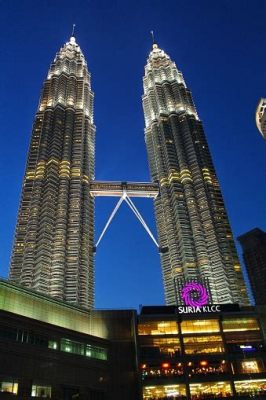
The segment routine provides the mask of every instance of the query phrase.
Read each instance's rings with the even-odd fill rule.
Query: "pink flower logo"
[[[187,283],[183,288],[182,290],[181,297],[186,305],[198,307],[196,306],[203,306],[207,304],[209,296],[205,287],[199,283],[191,282],[192,283]],[[197,292],[198,297],[195,300],[192,296],[192,293],[194,293]]]

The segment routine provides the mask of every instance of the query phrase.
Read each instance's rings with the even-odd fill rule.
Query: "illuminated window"
[[[230,371],[230,367],[228,363],[224,360],[210,360],[202,359],[204,360],[190,362],[188,363],[187,368],[189,372],[189,378],[190,376],[199,375],[218,375],[231,372]]]
[[[258,362],[255,360],[249,360],[247,361],[243,361],[241,364],[242,368],[242,372],[245,373],[256,373],[260,372]]]
[[[233,367],[233,373],[236,374],[243,374],[258,373],[265,372],[265,369],[263,361],[259,359],[253,360],[255,359],[244,359],[246,360],[237,361],[233,362],[232,369]]]
[[[184,337],[183,340],[184,340],[185,352],[187,354],[216,353],[220,353],[224,352],[224,348],[222,340],[223,339],[219,336],[198,336],[196,337]]]
[[[222,321],[223,330],[224,332],[237,331],[257,330],[259,330],[259,328],[258,321],[254,318],[236,318],[234,319],[229,319]]]
[[[138,329],[138,334],[141,335],[156,335],[173,334],[177,334],[178,332],[178,327],[176,322],[174,321],[153,321],[151,322],[150,322],[139,324]]]
[[[211,399],[212,397],[210,396],[221,397],[228,397],[232,396],[232,392],[231,387],[229,382],[208,382],[204,383],[194,383],[189,385],[190,387],[190,391],[192,400],[197,399],[207,399],[205,398]]]
[[[181,330],[183,334],[192,333],[207,333],[218,332],[220,331],[219,324],[218,320],[192,320],[188,321],[186,320],[181,322]]]
[[[175,377],[183,376],[184,372],[183,364],[181,362],[177,363],[176,363],[162,362],[164,363],[151,365],[149,364],[141,364],[140,367],[141,372],[142,380],[149,380],[155,378]]]
[[[11,379],[7,379],[7,380],[0,381],[0,392],[10,393],[17,394],[18,390],[18,383],[15,381]]]
[[[51,398],[51,386],[45,386],[33,385],[32,387],[32,391],[31,396],[33,397],[50,398]]]
[[[48,348],[56,350],[57,348],[58,350],[58,343],[55,341],[49,340],[48,344]]]
[[[141,342],[141,358],[153,358],[160,357],[164,356],[170,358],[174,358],[180,356],[181,347],[180,346],[180,342],[178,338],[151,338],[143,338]]]
[[[107,360],[107,350],[103,348],[98,347],[82,343],[73,341],[68,339],[61,339],[60,344],[60,350],[65,352],[72,353],[80,355],[98,359],[103,360]]]
[[[143,400],[164,399],[168,398],[173,399],[177,399],[186,396],[186,390],[185,385],[178,385],[174,384],[176,385],[153,386],[147,386],[143,388]]]
[[[234,382],[236,391],[238,395],[259,395],[266,394],[266,381],[265,379],[261,379],[255,380],[247,379],[249,380],[237,381]]]

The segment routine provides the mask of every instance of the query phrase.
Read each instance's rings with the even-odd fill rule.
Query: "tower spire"
[[[71,37],[75,37],[75,30],[76,24],[73,24],[72,26],[72,30]]]
[[[152,29],[150,32],[152,39],[152,49],[157,49],[158,47],[158,46],[155,40],[154,32]]]
[[[152,45],[156,44],[155,43],[154,32],[152,29],[150,32],[152,39]]]
[[[152,44],[152,48],[155,44],[156,46],[156,43],[154,37],[154,32],[153,31],[149,32],[151,33]]]

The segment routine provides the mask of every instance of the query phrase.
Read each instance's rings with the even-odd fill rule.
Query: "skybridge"
[[[122,203],[125,201],[126,203],[140,222],[156,246],[161,250],[157,241],[131,198],[133,197],[140,198],[150,198],[154,199],[158,196],[159,192],[159,188],[158,184],[154,183],[146,182],[128,182],[106,181],[92,181],[90,184],[90,195],[93,197],[120,197],[112,212],[101,234],[94,247],[95,252],[97,248],[104,235]]]
[[[106,197],[121,197],[125,192],[128,197],[156,198],[159,192],[158,184],[154,183],[146,182],[124,182],[108,181],[110,182],[104,181],[93,181],[90,185],[90,193],[92,197],[97,197],[101,196]]]

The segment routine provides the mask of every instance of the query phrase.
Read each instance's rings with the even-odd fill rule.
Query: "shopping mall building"
[[[122,310],[90,311],[61,302],[1,280],[0,285],[0,399],[36,399],[40,398],[63,399],[112,400],[212,399],[227,398],[250,399],[266,399],[266,350],[265,345],[266,311],[265,306],[239,308],[238,305],[216,305],[200,307],[175,306],[142,307],[139,314],[134,310]]]

